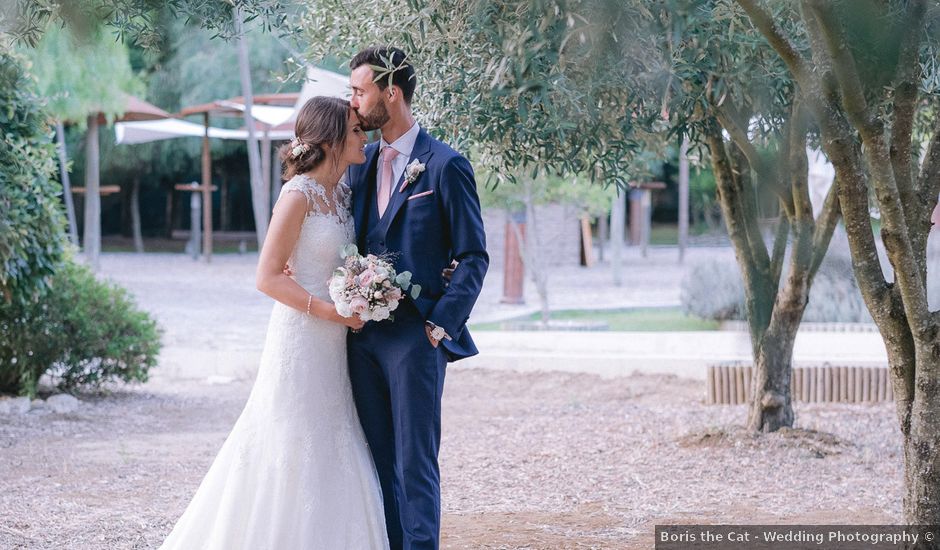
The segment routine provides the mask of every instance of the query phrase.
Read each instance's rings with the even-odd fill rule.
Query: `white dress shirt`
[[[400,153],[392,160],[392,174],[391,193],[394,193],[397,187],[397,183],[400,179],[407,165],[412,153],[420,128],[416,121],[409,130],[392,143],[388,144],[383,137],[380,141],[380,149],[379,168],[376,179],[376,190],[378,191],[381,184],[381,170],[382,156],[386,147],[390,146]]]

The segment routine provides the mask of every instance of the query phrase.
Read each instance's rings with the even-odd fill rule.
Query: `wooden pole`
[[[248,152],[249,170],[252,192],[252,202],[258,248],[262,248],[270,217],[270,188],[265,186],[261,166],[260,153],[258,147],[258,141],[253,113],[253,97],[248,52],[248,46],[243,24],[243,15],[241,8],[235,7],[235,27],[237,38],[236,43],[240,78],[245,107],[244,116],[248,137],[246,144]]]
[[[504,247],[504,260],[503,295],[500,303],[515,304],[524,304],[524,289],[525,267],[523,259],[525,242],[525,211],[514,213],[507,211],[506,216]]]
[[[282,165],[280,157],[277,153],[275,147],[275,151],[272,156],[273,157],[272,168],[273,194],[276,203],[283,185],[282,170]]]
[[[202,191],[203,221],[203,258],[207,263],[211,261],[212,251],[212,213],[211,190],[211,163],[209,137],[209,114],[203,112],[204,131],[202,153]]]

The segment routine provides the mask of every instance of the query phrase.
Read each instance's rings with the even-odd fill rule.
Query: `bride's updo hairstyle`
[[[284,169],[283,179],[288,180],[299,174],[305,173],[319,166],[329,155],[334,163],[344,147],[348,129],[347,125],[350,107],[349,101],[333,97],[317,96],[307,101],[298,114],[295,125],[295,139],[279,148],[279,153]],[[327,147],[332,148],[332,154],[328,154]]]

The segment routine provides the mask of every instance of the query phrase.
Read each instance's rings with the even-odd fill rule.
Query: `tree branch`
[[[728,151],[718,122],[712,116],[704,124],[703,133],[709,148],[718,191],[718,197],[727,230],[735,252],[744,282],[746,315],[754,357],[760,351],[760,344],[772,317],[775,287],[771,285],[767,271],[770,261],[757,224],[756,204],[746,193],[749,184],[741,182],[745,174],[736,174],[732,153]]]
[[[785,62],[798,82],[808,86],[808,79],[809,73],[806,60],[798,51],[783,31],[774,21],[772,15],[761,6],[758,0],[737,0],[738,4],[745,10],[754,25],[764,36]]]
[[[858,74],[854,57],[849,48],[841,22],[833,12],[831,4],[823,0],[808,0],[806,3],[812,11],[832,62],[832,67],[842,95],[842,104],[849,119],[861,133],[866,142],[881,131],[881,125],[871,115],[864,93],[864,89]]]
[[[919,89],[919,49],[922,33],[918,32],[926,10],[925,0],[912,0],[908,6],[903,28],[909,31],[902,34],[897,73],[895,77],[894,120],[891,131],[890,151],[891,161],[903,208],[908,219],[916,218],[920,208],[914,199],[914,166],[912,150],[912,136]]]
[[[777,176],[768,169],[767,163],[753,144],[748,138],[746,128],[742,128],[727,109],[713,104],[712,108],[718,121],[744,155],[752,169],[758,174],[762,183],[766,183],[780,200],[788,216],[792,214],[792,199],[780,184]]]
[[[872,117],[864,96],[864,90],[861,82],[841,24],[829,3],[822,0],[810,0],[810,5],[822,30],[823,36],[833,60],[833,69],[839,82],[842,96],[841,107],[860,134],[865,145],[865,155],[882,215],[882,238],[895,271],[895,276],[910,325],[918,336],[923,336],[927,320],[926,291],[918,259],[914,252],[916,237],[912,238],[911,229],[905,216],[905,208],[901,202],[901,195],[891,164],[890,152],[884,136],[883,125],[877,118]],[[847,198],[843,195],[843,205]]]
[[[838,205],[845,223],[852,255],[855,274],[862,294],[875,321],[881,326],[889,320],[891,312],[890,287],[884,277],[872,229],[868,200],[867,176],[862,168],[860,146],[855,140],[851,126],[841,115],[837,104],[830,104],[817,109],[817,118],[822,128],[824,150],[836,169],[836,177],[833,187],[838,195],[834,200]]]
[[[929,144],[927,153],[921,168],[917,186],[919,203],[923,205],[924,210],[920,213],[920,217],[931,216],[940,195],[940,123],[938,123]]]
[[[810,274],[814,277],[820,266],[827,252],[829,244],[841,214],[839,198],[837,191],[837,182],[833,182],[826,197],[822,208],[816,222],[813,238],[813,256]]]
[[[771,262],[770,271],[771,279],[775,286],[779,285],[788,239],[790,228],[790,223],[787,217],[781,216],[775,237]]]
[[[806,224],[812,230],[814,222],[808,184],[808,166],[806,148],[807,121],[801,98],[797,95],[791,104],[789,120],[786,129],[787,148],[788,153],[782,161],[786,162],[785,169],[780,172],[788,175],[790,182],[790,193],[793,206],[793,219],[794,223]]]
[[[713,118],[704,131],[706,135],[719,193],[719,201],[730,237],[737,253],[741,255],[747,270],[760,270],[760,266],[767,266],[770,261],[756,222],[755,203],[747,193],[746,186],[741,184],[741,174],[736,174],[732,159],[727,150],[718,124]]]
[[[743,220],[755,263],[766,277],[766,270],[770,263],[770,258],[761,228],[758,222],[760,217],[759,200],[755,192],[755,187],[752,181],[752,172],[748,163],[741,150],[731,143],[729,153],[735,172],[734,184],[746,215]]]

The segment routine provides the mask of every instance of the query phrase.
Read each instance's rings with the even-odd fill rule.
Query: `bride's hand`
[[[356,315],[349,317],[344,317],[340,315],[334,311],[335,315],[335,321],[346,326],[351,329],[355,331],[359,331],[364,327],[365,323]]]

